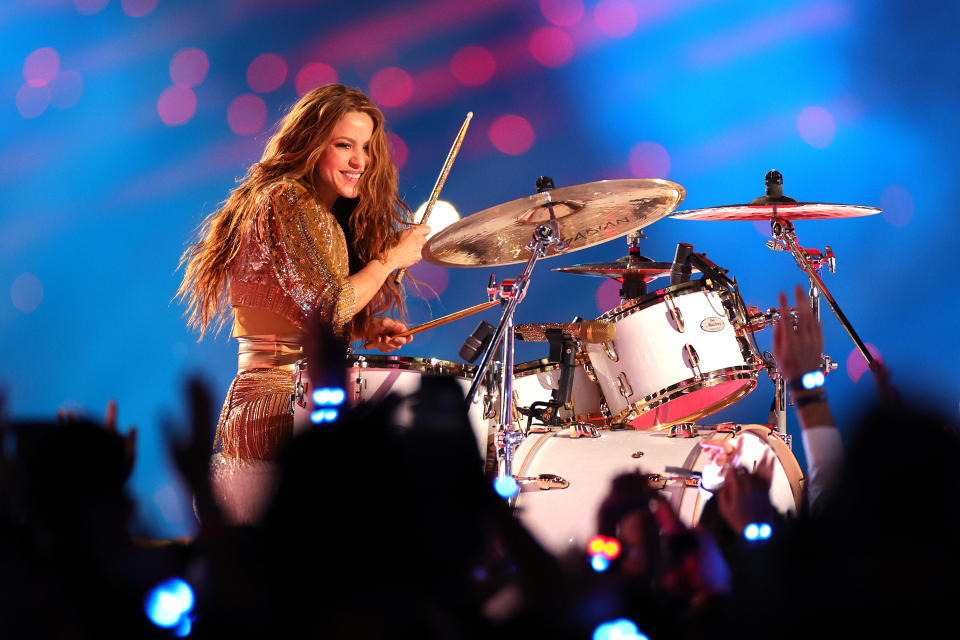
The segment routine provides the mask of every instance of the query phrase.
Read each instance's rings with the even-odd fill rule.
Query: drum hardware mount
[[[569,487],[570,482],[559,475],[547,473],[542,473],[536,476],[519,476],[514,478],[518,482],[535,482],[539,490],[543,491],[555,489],[565,489]]]
[[[699,436],[697,424],[690,422],[685,423],[679,423],[671,426],[668,437],[673,438],[677,437],[686,438],[694,438]]]

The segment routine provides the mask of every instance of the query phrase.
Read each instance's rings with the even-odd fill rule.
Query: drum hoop
[[[474,374],[475,366],[433,358],[403,356],[377,355],[353,356],[348,363],[348,369],[363,369],[372,370],[395,369],[450,376],[471,378]],[[366,366],[361,366],[361,357]]]
[[[611,418],[611,422],[627,422],[665,404],[691,392],[711,387],[724,382],[740,380],[749,380],[753,383],[736,392],[690,415],[660,426],[666,427],[683,422],[694,421],[723,409],[744,397],[756,387],[756,379],[759,374],[759,369],[741,366],[715,370],[706,374],[701,379],[690,378],[655,392],[634,403]]]
[[[741,433],[747,432],[752,433],[764,441],[776,455],[786,476],[794,497],[795,507],[799,514],[802,505],[804,477],[798,462],[789,447],[777,437],[772,435],[771,431],[762,426],[746,426],[741,428]]]
[[[711,280],[700,279],[663,288],[639,298],[634,298],[603,313],[598,319],[616,323],[634,314],[660,304],[668,295],[675,298],[683,295],[694,294],[703,291],[714,291],[720,296],[722,302],[726,302],[733,294],[729,289],[719,286]],[[736,330],[742,324],[738,318],[728,319]]]

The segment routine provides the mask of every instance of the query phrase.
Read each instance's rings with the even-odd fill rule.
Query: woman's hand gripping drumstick
[[[432,191],[422,217],[418,224],[423,226],[427,223],[436,202],[448,176],[453,163],[458,153],[468,127],[473,115],[472,111],[468,113],[450,150]],[[404,277],[407,268],[403,267],[397,272],[394,282],[399,285]]]

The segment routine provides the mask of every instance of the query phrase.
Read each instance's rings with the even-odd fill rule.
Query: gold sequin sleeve
[[[321,317],[337,332],[354,316],[355,296],[353,286],[349,281],[349,264],[345,236],[335,217],[318,204],[300,184],[284,183],[270,190],[268,200],[258,219],[260,235],[267,247],[277,279],[282,289],[295,303],[302,313],[302,325],[314,310],[319,310]]]

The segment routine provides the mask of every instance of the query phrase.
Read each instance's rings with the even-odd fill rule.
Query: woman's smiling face
[[[318,169],[321,184],[315,185],[323,204],[330,210],[338,197],[356,198],[359,181],[370,162],[368,147],[373,131],[374,123],[370,116],[363,112],[353,111],[345,114],[334,127],[327,145],[320,158]]]

